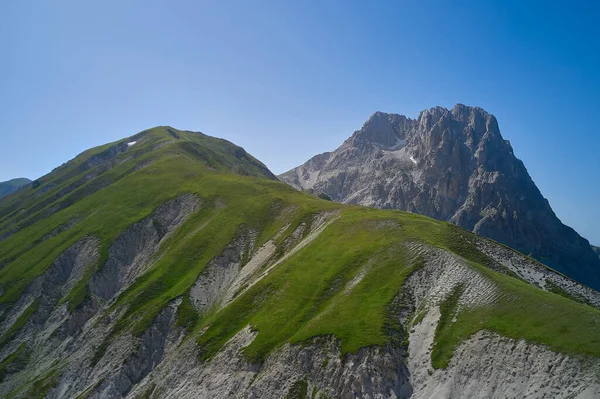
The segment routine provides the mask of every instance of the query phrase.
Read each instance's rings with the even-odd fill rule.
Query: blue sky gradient
[[[312,155],[336,148],[375,111],[396,112],[415,118],[420,110],[438,105],[452,107],[456,102],[480,106],[497,116],[503,132],[560,218],[595,244],[600,244],[600,23],[600,2],[594,1],[397,1],[359,2],[337,1],[155,1],[31,1],[9,0],[0,2],[0,117],[3,127],[0,137],[0,181],[22,176],[36,179],[89,147],[126,137],[151,126],[168,125],[221,137],[243,146],[278,174],[306,161]]]

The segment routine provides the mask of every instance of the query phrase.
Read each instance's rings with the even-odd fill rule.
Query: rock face
[[[297,188],[325,193],[335,201],[381,208],[398,209],[422,214],[452,223],[510,246],[589,286],[600,289],[600,258],[591,250],[589,242],[559,220],[529,175],[522,161],[515,157],[510,143],[502,138],[496,118],[482,109],[458,104],[451,110],[439,107],[423,111],[416,120],[400,115],[377,112],[335,151],[317,155],[304,164],[281,175],[280,179]]]
[[[592,247],[591,245],[593,251],[600,257],[600,247],[597,247],[592,245]]]
[[[12,179],[8,181],[4,182],[0,182],[0,198],[6,196],[32,182],[30,179],[24,178],[18,178],[16,179]]]
[[[198,208],[199,198],[193,195],[187,194],[170,201],[160,206],[152,217],[147,218],[129,227],[115,242],[109,249],[107,261],[101,270],[93,275],[89,282],[89,288],[91,293],[104,300],[110,300],[124,287],[130,283],[148,266],[151,258],[159,248],[162,239],[177,228]]]

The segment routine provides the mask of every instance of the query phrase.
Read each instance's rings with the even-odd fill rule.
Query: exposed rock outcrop
[[[151,258],[159,248],[162,240],[179,226],[197,209],[200,200],[196,195],[187,194],[170,201],[160,206],[153,215],[129,227],[110,247],[108,258],[102,269],[93,276],[89,282],[90,291],[95,295],[106,300],[110,300],[124,287],[133,281],[148,265]]]
[[[92,237],[87,237],[78,241],[60,255],[43,275],[36,278],[3,319],[3,323],[0,326],[0,335],[6,333],[28,309],[32,308],[33,312],[27,324],[18,331],[18,339],[13,340],[11,347],[17,346],[32,335],[27,330],[35,331],[41,328],[51,315],[60,299],[67,295],[77,282],[79,282],[89,268],[96,266],[99,258],[99,239]]]
[[[213,258],[202,272],[190,290],[190,298],[193,305],[199,312],[204,312],[208,310],[221,299],[226,290],[230,287],[237,277],[240,271],[244,257],[249,255],[256,245],[257,233],[243,226],[237,236],[224,250],[220,256]]]
[[[207,363],[197,362],[198,352],[189,344],[184,349],[171,359],[165,361],[157,369],[154,378],[145,380],[132,394],[159,392],[163,398],[188,398],[207,397],[230,398],[259,398],[304,397],[309,398],[324,397],[347,398],[409,398],[412,391],[409,381],[409,373],[403,357],[403,349],[390,346],[365,348],[354,354],[342,355],[338,341],[331,337],[318,338],[305,345],[286,345],[261,364],[255,364],[248,361],[240,351],[254,340],[256,334],[247,327],[234,336],[213,360]]]
[[[557,273],[545,266],[516,252],[510,248],[499,245],[493,244],[484,239],[477,239],[477,247],[484,253],[510,270],[517,276],[528,283],[535,285],[545,290],[566,295],[572,299],[585,303],[600,309],[600,292],[578,283],[564,276]]]
[[[440,315],[439,308],[434,306],[415,327],[410,339],[408,362],[414,394],[411,398],[505,398],[509,397],[524,398],[567,398],[592,399],[600,396],[599,362],[565,356],[551,351],[546,348],[521,340],[510,339],[485,331],[478,332],[459,346],[447,368],[434,370],[431,364],[431,349],[433,345],[435,331]]]
[[[93,399],[110,398],[119,399],[125,397],[133,387],[145,377],[163,360],[167,347],[178,343],[181,336],[181,329],[174,329],[177,308],[181,302],[180,298],[173,302],[159,313],[148,330],[143,333],[137,340],[136,347],[123,362],[114,375],[106,376],[96,389],[88,398]]]

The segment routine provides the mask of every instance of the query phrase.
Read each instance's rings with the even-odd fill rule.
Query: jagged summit
[[[348,144],[358,146],[368,144],[373,144],[385,148],[395,148],[403,144],[406,139],[406,133],[415,121],[410,119],[403,115],[393,114],[389,114],[381,112],[375,112],[365,123],[360,130],[356,131],[349,140]]]
[[[418,131],[430,131],[436,125],[450,127],[449,134],[462,136],[472,149],[477,146],[486,132],[498,140],[503,140],[498,127],[498,123],[495,117],[479,107],[473,107],[462,104],[457,104],[450,110],[440,106],[421,111],[415,120],[403,115],[378,111],[372,114],[359,130],[355,131],[345,144],[349,145],[362,146],[366,144],[372,144],[383,149],[396,149],[404,145],[411,139],[417,139]],[[451,126],[458,124],[465,124],[469,129],[460,128],[460,126]]]
[[[586,284],[600,289],[600,261],[591,249],[588,242],[559,220],[529,175],[522,161],[516,158],[509,141],[503,139],[496,117],[481,108],[457,104],[451,110],[441,107],[426,109],[415,120],[396,114],[377,112],[337,150],[323,154],[281,175],[280,179],[297,188],[314,190],[328,194],[334,201],[410,211],[450,222],[513,247]]]

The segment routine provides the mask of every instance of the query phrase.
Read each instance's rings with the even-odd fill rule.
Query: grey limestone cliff
[[[600,259],[591,249],[588,241],[560,221],[529,175],[522,161],[515,157],[510,143],[502,138],[496,118],[482,109],[459,104],[450,110],[440,107],[422,111],[416,120],[401,115],[377,112],[357,131],[336,150],[315,156],[304,164],[281,175],[280,179],[299,189],[312,190],[325,193],[335,201],[415,212],[453,223],[479,234],[510,246],[589,286],[600,289]]]

